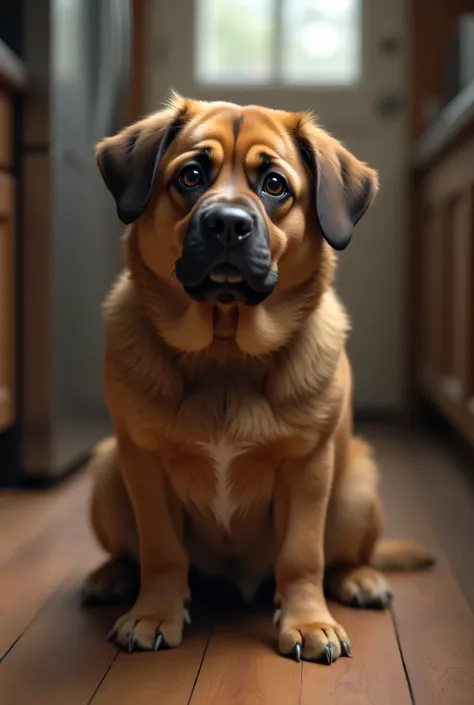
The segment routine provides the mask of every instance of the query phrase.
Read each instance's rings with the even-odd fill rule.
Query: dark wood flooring
[[[81,473],[53,491],[0,492],[0,705],[282,705],[451,705],[473,705],[474,699],[474,491],[470,479],[443,445],[399,429],[371,429],[367,436],[375,443],[383,475],[383,492],[388,518],[387,534],[422,539],[438,554],[439,564],[429,572],[393,576],[396,599],[390,612],[357,611],[335,605],[334,612],[352,636],[354,659],[342,659],[331,667],[288,661],[275,654],[275,638],[270,613],[241,610],[198,616],[179,650],[149,654],[124,654],[104,639],[120,609],[109,608],[84,611],[79,608],[78,594],[84,574],[102,559],[88,526],[87,500],[90,479]]]

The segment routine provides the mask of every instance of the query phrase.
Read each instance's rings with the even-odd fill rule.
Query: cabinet
[[[419,233],[421,237],[421,249],[418,262],[420,293],[418,380],[424,395],[442,411],[466,439],[474,444],[474,130],[462,141],[439,157],[420,178]]]
[[[9,96],[0,90],[0,432],[9,428],[14,424],[16,414],[15,381],[16,339],[15,321],[16,317],[15,244],[14,240],[15,190],[14,180],[9,171],[11,165],[13,137],[12,132],[11,107]]]
[[[12,159],[13,133],[12,124],[12,105],[10,97],[0,88],[0,169],[8,169],[11,167]]]

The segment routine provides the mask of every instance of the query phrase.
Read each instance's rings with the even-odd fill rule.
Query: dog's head
[[[182,335],[164,334],[174,344],[185,349],[202,349],[213,341],[217,321],[228,315],[233,321],[225,336],[237,338],[237,344],[247,352],[266,352],[274,343],[283,344],[294,324],[283,325],[292,316],[274,317],[270,327],[283,326],[279,334],[267,332],[267,344],[249,344],[250,308],[284,311],[286,302],[309,299],[305,284],[315,291],[314,281],[329,259],[327,244],[340,251],[350,242],[354,227],[369,206],[377,190],[377,175],[315,124],[310,115],[271,110],[255,106],[242,107],[226,103],[205,103],[174,96],[168,107],[98,144],[97,159],[104,181],[114,197],[119,217],[125,224],[133,224],[140,257],[161,288],[166,281],[171,296],[182,294],[203,325],[207,319],[207,334],[185,342]],[[253,315],[255,327],[262,326],[262,316]]]

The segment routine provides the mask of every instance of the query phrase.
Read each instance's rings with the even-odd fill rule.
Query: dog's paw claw
[[[345,652],[350,651],[349,640],[345,631],[338,623],[318,622],[305,622],[286,627],[280,631],[278,643],[279,649],[282,654],[299,661],[310,661],[315,663],[331,665]],[[346,646],[341,646],[344,641]]]
[[[378,610],[384,610],[390,603],[389,599],[386,597],[382,596],[378,596],[373,602],[371,606],[373,609]]]
[[[129,635],[127,643],[127,647],[126,647],[129,653],[131,653],[135,650],[138,640],[136,636],[133,633]]]
[[[184,608],[183,611],[183,620],[186,625],[191,625],[191,618],[190,613],[188,608]]]
[[[349,644],[345,641],[341,641],[341,652],[342,656],[352,658],[352,653]]]
[[[302,646],[300,643],[296,643],[293,648],[291,654],[291,655],[297,663],[300,663],[302,659]]]
[[[333,648],[331,644],[327,644],[323,655],[321,659],[321,662],[331,666],[332,662],[333,664],[334,658]]]
[[[113,628],[109,631],[109,632],[106,638],[107,641],[110,642],[115,642],[115,641],[117,637],[118,633],[117,629]]]
[[[159,651],[161,647],[162,649],[166,644],[164,640],[162,632],[158,632],[154,643],[154,651]]]

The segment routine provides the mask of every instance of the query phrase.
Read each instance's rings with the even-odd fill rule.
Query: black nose
[[[217,237],[220,242],[227,247],[234,248],[238,246],[247,238],[251,235],[253,224],[253,220],[251,214],[241,207],[229,205],[215,205],[204,216],[204,224],[208,231]]]

